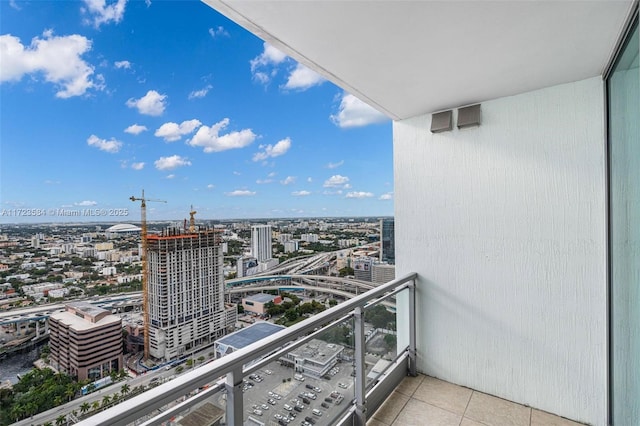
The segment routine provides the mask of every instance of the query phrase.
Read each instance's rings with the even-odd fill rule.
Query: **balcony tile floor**
[[[486,394],[456,385],[429,376],[420,375],[405,378],[368,422],[367,426],[532,426],[581,426],[582,424],[541,411]]]

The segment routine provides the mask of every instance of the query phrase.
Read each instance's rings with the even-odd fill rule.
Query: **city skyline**
[[[0,42],[3,66],[0,75],[2,95],[0,208],[5,212],[0,223],[33,222],[98,221],[137,222],[140,210],[127,199],[144,189],[149,197],[167,200],[168,204],[149,205],[148,220],[181,220],[191,203],[203,219],[299,217],[393,216],[393,179],[391,122],[385,117],[227,19],[201,2],[108,2],[102,6],[88,0],[83,2],[2,2]],[[72,217],[59,212],[93,209],[97,216]],[[118,209],[128,209],[126,216],[108,215]],[[35,215],[21,215],[18,209],[35,209]]]

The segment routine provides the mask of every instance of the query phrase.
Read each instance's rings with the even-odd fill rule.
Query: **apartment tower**
[[[251,239],[252,255],[260,262],[266,261],[272,258],[272,240],[271,225],[254,225],[252,228]]]
[[[212,229],[200,230],[192,232],[177,228],[168,228],[159,235],[149,235],[147,256],[148,274],[149,348],[149,355],[156,360],[167,361],[176,359],[213,344],[215,339],[226,334],[227,327],[235,323],[236,307],[225,307],[224,298],[223,254],[217,233]]]

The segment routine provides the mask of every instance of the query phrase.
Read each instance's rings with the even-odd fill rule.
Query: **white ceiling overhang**
[[[554,1],[450,1],[264,0],[202,0],[207,4],[264,40],[393,119],[401,119],[601,75],[609,61],[634,0]]]

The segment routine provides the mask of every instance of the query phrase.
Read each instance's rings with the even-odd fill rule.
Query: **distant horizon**
[[[196,225],[202,222],[236,222],[241,221],[258,222],[262,222],[282,220],[321,220],[325,219],[329,220],[344,219],[374,219],[394,218],[394,215],[371,215],[369,216],[358,215],[354,216],[311,216],[281,217],[266,217],[244,218],[234,218],[214,219],[196,218]],[[95,225],[135,224],[140,224],[141,219],[129,221],[82,221],[56,222],[52,221],[48,222],[0,222],[0,231],[3,226],[16,225],[76,225],[80,226]],[[189,218],[181,218],[179,219],[161,219],[147,220],[147,224],[158,224],[182,221]]]

